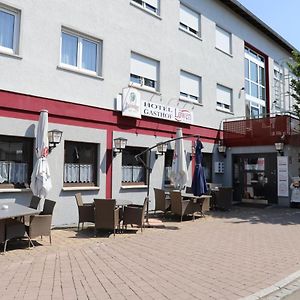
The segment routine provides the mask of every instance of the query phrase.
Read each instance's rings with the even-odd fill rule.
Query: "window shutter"
[[[231,96],[232,92],[231,89],[225,87],[220,85],[217,85],[217,102],[223,103],[223,104],[231,106]]]
[[[221,28],[217,26],[216,29],[216,47],[228,53],[231,53],[231,34]]]
[[[181,71],[180,74],[180,92],[195,96],[199,98],[200,90],[200,77],[193,75],[183,71]]]
[[[157,76],[158,62],[154,60],[145,57],[134,53],[132,53],[131,56],[131,74],[133,74],[146,78],[156,81],[157,81]]]
[[[180,22],[197,31],[198,33],[199,29],[199,14],[186,7],[182,5],[180,5]]]

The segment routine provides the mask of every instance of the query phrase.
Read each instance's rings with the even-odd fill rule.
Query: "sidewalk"
[[[190,220],[181,222],[167,221],[164,228],[149,228],[142,233],[134,231],[107,237],[93,237],[93,228],[83,230],[78,234],[75,229],[53,229],[52,246],[49,246],[48,238],[38,242],[42,245],[30,250],[26,250],[27,242],[24,242],[24,249],[9,250],[6,254],[0,256],[0,299],[209,299],[239,299],[245,297],[257,298],[252,295],[268,287],[270,292],[274,292],[270,287],[290,275],[300,270],[300,210],[294,209],[267,208],[263,209],[241,208],[236,207],[230,212],[215,212],[205,218],[199,218],[194,222]],[[10,242],[9,249],[13,247]]]

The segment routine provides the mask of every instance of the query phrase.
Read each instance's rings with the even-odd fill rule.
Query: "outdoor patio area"
[[[9,243],[6,254],[0,256],[0,268],[1,272],[0,299],[239,299],[253,294],[274,284],[300,269],[300,209],[294,209],[270,207],[264,208],[234,207],[230,212],[215,211],[193,221],[187,216],[182,223],[175,219],[163,219],[163,226],[155,228],[146,228],[143,232],[129,228],[125,233],[113,235],[100,234],[95,238],[93,225],[77,233],[77,228],[59,229],[52,229],[52,247],[46,236],[43,241],[37,240],[35,248],[27,250],[28,241]]]

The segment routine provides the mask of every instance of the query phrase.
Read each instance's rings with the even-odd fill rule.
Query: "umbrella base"
[[[145,220],[145,227],[150,228],[159,227],[163,227],[164,225],[162,221],[157,219],[153,219],[149,218],[146,222]]]

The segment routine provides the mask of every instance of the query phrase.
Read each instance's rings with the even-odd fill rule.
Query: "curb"
[[[286,286],[299,278],[300,278],[300,271],[296,271],[298,272],[293,273],[281,280],[276,283],[249,296],[242,298],[239,299],[242,300],[252,300],[261,299],[275,292],[280,292],[278,291]],[[290,294],[296,290],[288,290],[287,288],[286,292],[287,291],[286,295]]]

